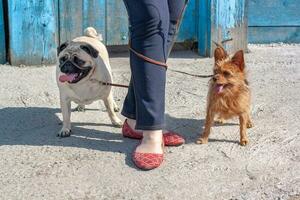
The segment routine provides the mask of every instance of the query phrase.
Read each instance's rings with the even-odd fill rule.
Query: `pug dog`
[[[71,114],[71,103],[72,101],[78,104],[81,109],[86,105],[98,100],[103,100],[109,116],[113,125],[120,127],[122,126],[122,122],[115,113],[120,111],[113,98],[112,89],[110,85],[103,85],[102,82],[112,83],[112,76],[108,53],[106,47],[101,41],[100,36],[94,28],[88,27],[84,32],[84,36],[78,37],[74,39],[70,42],[66,42],[60,45],[57,50],[58,60],[56,71],[56,76],[57,84],[59,89],[61,109],[63,118],[63,127],[57,136],[62,137],[67,137],[71,135],[71,124],[70,120]]]

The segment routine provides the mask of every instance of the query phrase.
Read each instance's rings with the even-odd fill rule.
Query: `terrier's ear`
[[[232,57],[231,62],[233,63],[240,68],[241,71],[243,71],[245,67],[244,59],[244,55],[243,50],[238,50],[240,51],[236,52],[234,56]]]
[[[216,62],[226,59],[228,57],[227,52],[223,49],[225,48],[223,48],[219,46],[219,47],[216,48],[214,53],[215,61]]]
[[[67,42],[65,42],[58,47],[57,48],[57,55],[59,55],[61,51],[63,51],[69,44],[68,40]]]

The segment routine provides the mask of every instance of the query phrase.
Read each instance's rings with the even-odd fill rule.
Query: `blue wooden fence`
[[[9,54],[11,62],[14,65],[24,64],[27,65],[54,63],[56,62],[56,50],[58,43],[57,14],[57,5],[56,0],[46,0],[38,1],[30,0],[26,1],[22,0],[15,0],[13,1],[9,1],[8,8],[9,12],[9,43],[10,47]]]
[[[229,41],[223,44],[229,53],[233,53],[240,49],[247,49],[247,0],[211,0],[211,29],[210,27],[211,33],[211,40],[214,41],[219,42],[227,40]],[[209,48],[211,51],[215,48]]]
[[[249,0],[249,43],[268,43],[277,42],[296,43],[300,43],[300,0],[266,0],[262,1],[254,0]]]
[[[9,54],[10,60],[13,65],[26,64],[42,64],[55,63],[56,59],[56,47],[60,43],[78,36],[82,35],[84,28],[91,26],[95,27],[103,36],[106,45],[123,45],[128,43],[128,27],[127,14],[122,0],[30,0],[26,1],[22,0],[15,0],[13,1],[8,1],[9,37]],[[199,55],[210,56],[214,48],[212,41],[220,42],[225,39],[231,38],[234,39],[225,45],[229,51],[233,51],[239,48],[245,48],[247,43],[246,34],[247,24],[245,12],[246,0],[190,0],[186,11],[177,41],[181,42],[185,41],[198,42]],[[3,51],[0,46],[0,52],[3,53]]]
[[[4,1],[0,0],[0,63],[6,63],[6,53],[8,53],[11,63],[15,65],[24,64],[42,64],[55,63],[56,59],[56,46],[63,41],[70,40],[75,37],[81,35],[85,27],[94,26],[103,36],[106,45],[123,45],[128,43],[128,29],[127,14],[124,6],[122,0],[16,0],[12,1],[6,0]],[[182,42],[188,40],[192,42],[198,42],[199,54],[205,56],[211,55],[214,48],[212,41],[219,42],[226,39],[234,39],[224,45],[230,52],[240,48],[246,48],[247,42],[247,1],[249,4],[249,23],[248,34],[249,42],[254,43],[287,42],[295,42],[300,43],[300,5],[298,0],[268,0],[264,1],[252,0],[190,0],[189,4],[186,11],[177,41]],[[8,2],[8,12],[9,26],[5,27],[4,23],[3,2]],[[9,37],[5,39],[5,33],[4,28],[9,28]],[[6,44],[10,47],[8,52],[6,52]],[[4,43],[8,41],[9,45]]]
[[[6,54],[5,37],[4,24],[3,5],[1,0],[0,3],[0,64],[2,64],[6,62]]]
[[[99,33],[102,33],[106,45],[123,45],[128,44],[128,26],[127,13],[122,0],[112,0],[108,1],[102,0],[76,0],[77,4],[72,4],[73,0],[59,0],[60,42],[62,42],[83,34],[84,27],[91,26],[95,27]],[[196,22],[197,17],[196,6],[196,0],[190,0],[182,25],[181,31],[177,41],[180,42],[187,40],[197,41]]]

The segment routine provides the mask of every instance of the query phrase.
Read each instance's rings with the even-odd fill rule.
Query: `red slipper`
[[[139,168],[143,170],[150,170],[156,168],[160,166],[164,159],[164,154],[152,153],[140,153],[135,150],[132,157],[134,164]]]
[[[165,145],[168,146],[178,146],[182,145],[185,141],[184,138],[177,133],[171,131],[167,131],[169,132],[163,134],[163,140]],[[124,137],[126,137],[134,139],[142,139],[143,137],[142,132],[133,130],[129,125],[126,119],[122,127],[122,133]]]

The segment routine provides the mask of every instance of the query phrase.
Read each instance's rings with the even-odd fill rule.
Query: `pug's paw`
[[[120,110],[120,108],[116,105],[114,105],[114,110],[115,112],[119,112]]]
[[[71,130],[71,129],[66,128],[62,128],[61,130],[57,135],[57,137],[61,137],[61,138],[65,137],[69,137],[70,136],[72,131]]]
[[[83,105],[79,105],[74,109],[78,112],[85,112],[85,106]]]
[[[117,127],[121,128],[123,126],[123,122],[119,119],[114,119],[113,121],[112,119],[112,124]]]
[[[120,109],[116,102],[114,100],[113,102],[113,108],[114,112],[119,112],[120,110]]]

